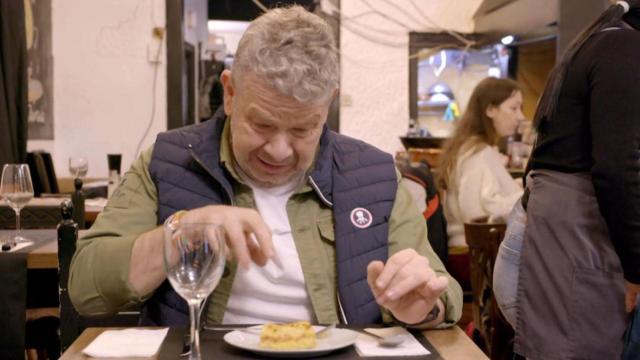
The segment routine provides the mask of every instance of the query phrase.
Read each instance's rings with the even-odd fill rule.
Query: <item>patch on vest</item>
[[[366,228],[370,226],[372,222],[372,215],[367,209],[360,207],[357,208],[355,208],[351,211],[350,218],[353,225],[359,228]]]

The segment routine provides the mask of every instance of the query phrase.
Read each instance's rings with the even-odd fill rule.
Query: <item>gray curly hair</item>
[[[292,6],[270,10],[253,21],[247,29],[240,41],[236,53],[232,73],[232,79],[235,85],[248,73],[252,73],[284,95],[291,96],[301,102],[324,100],[330,97],[338,86],[339,78],[339,69],[337,51],[332,30],[328,24],[318,16],[306,11],[302,6]]]

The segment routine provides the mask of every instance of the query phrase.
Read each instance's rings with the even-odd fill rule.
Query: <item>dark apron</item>
[[[532,173],[530,188],[531,192],[527,205],[527,222],[520,266],[518,293],[518,314],[516,330],[516,352],[530,359],[541,360],[566,359],[621,359],[627,316],[625,311],[623,274],[620,261],[609,238],[606,224],[600,213],[590,174],[569,174],[546,170],[538,170]]]

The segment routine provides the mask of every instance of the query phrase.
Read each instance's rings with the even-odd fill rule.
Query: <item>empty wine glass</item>
[[[0,185],[0,195],[16,213],[16,234],[13,239],[15,243],[27,241],[20,234],[20,210],[33,198],[34,194],[29,168],[27,164],[5,164],[3,167]]]
[[[73,156],[69,158],[69,171],[74,178],[78,178],[83,179],[86,175],[88,171],[88,160],[86,157],[78,156]]]
[[[200,359],[199,332],[199,310],[202,303],[211,293],[218,284],[224,269],[226,252],[223,229],[220,225],[211,223],[187,223],[181,222],[177,224],[169,224],[164,226],[164,265],[167,276],[173,288],[180,296],[186,300],[189,306],[190,318],[190,351],[189,359]]]

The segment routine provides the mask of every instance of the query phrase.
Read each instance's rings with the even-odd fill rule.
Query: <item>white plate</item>
[[[260,355],[284,358],[297,358],[310,357],[322,355],[354,344],[359,334],[351,330],[335,328],[320,336],[317,340],[316,348],[310,349],[280,350],[262,348],[259,344],[260,340],[259,330],[253,333],[240,330],[236,330],[225,334],[223,338],[225,342],[235,347],[253,352]],[[313,326],[316,332],[322,329],[322,326]],[[255,331],[255,327],[251,327],[250,330]]]

